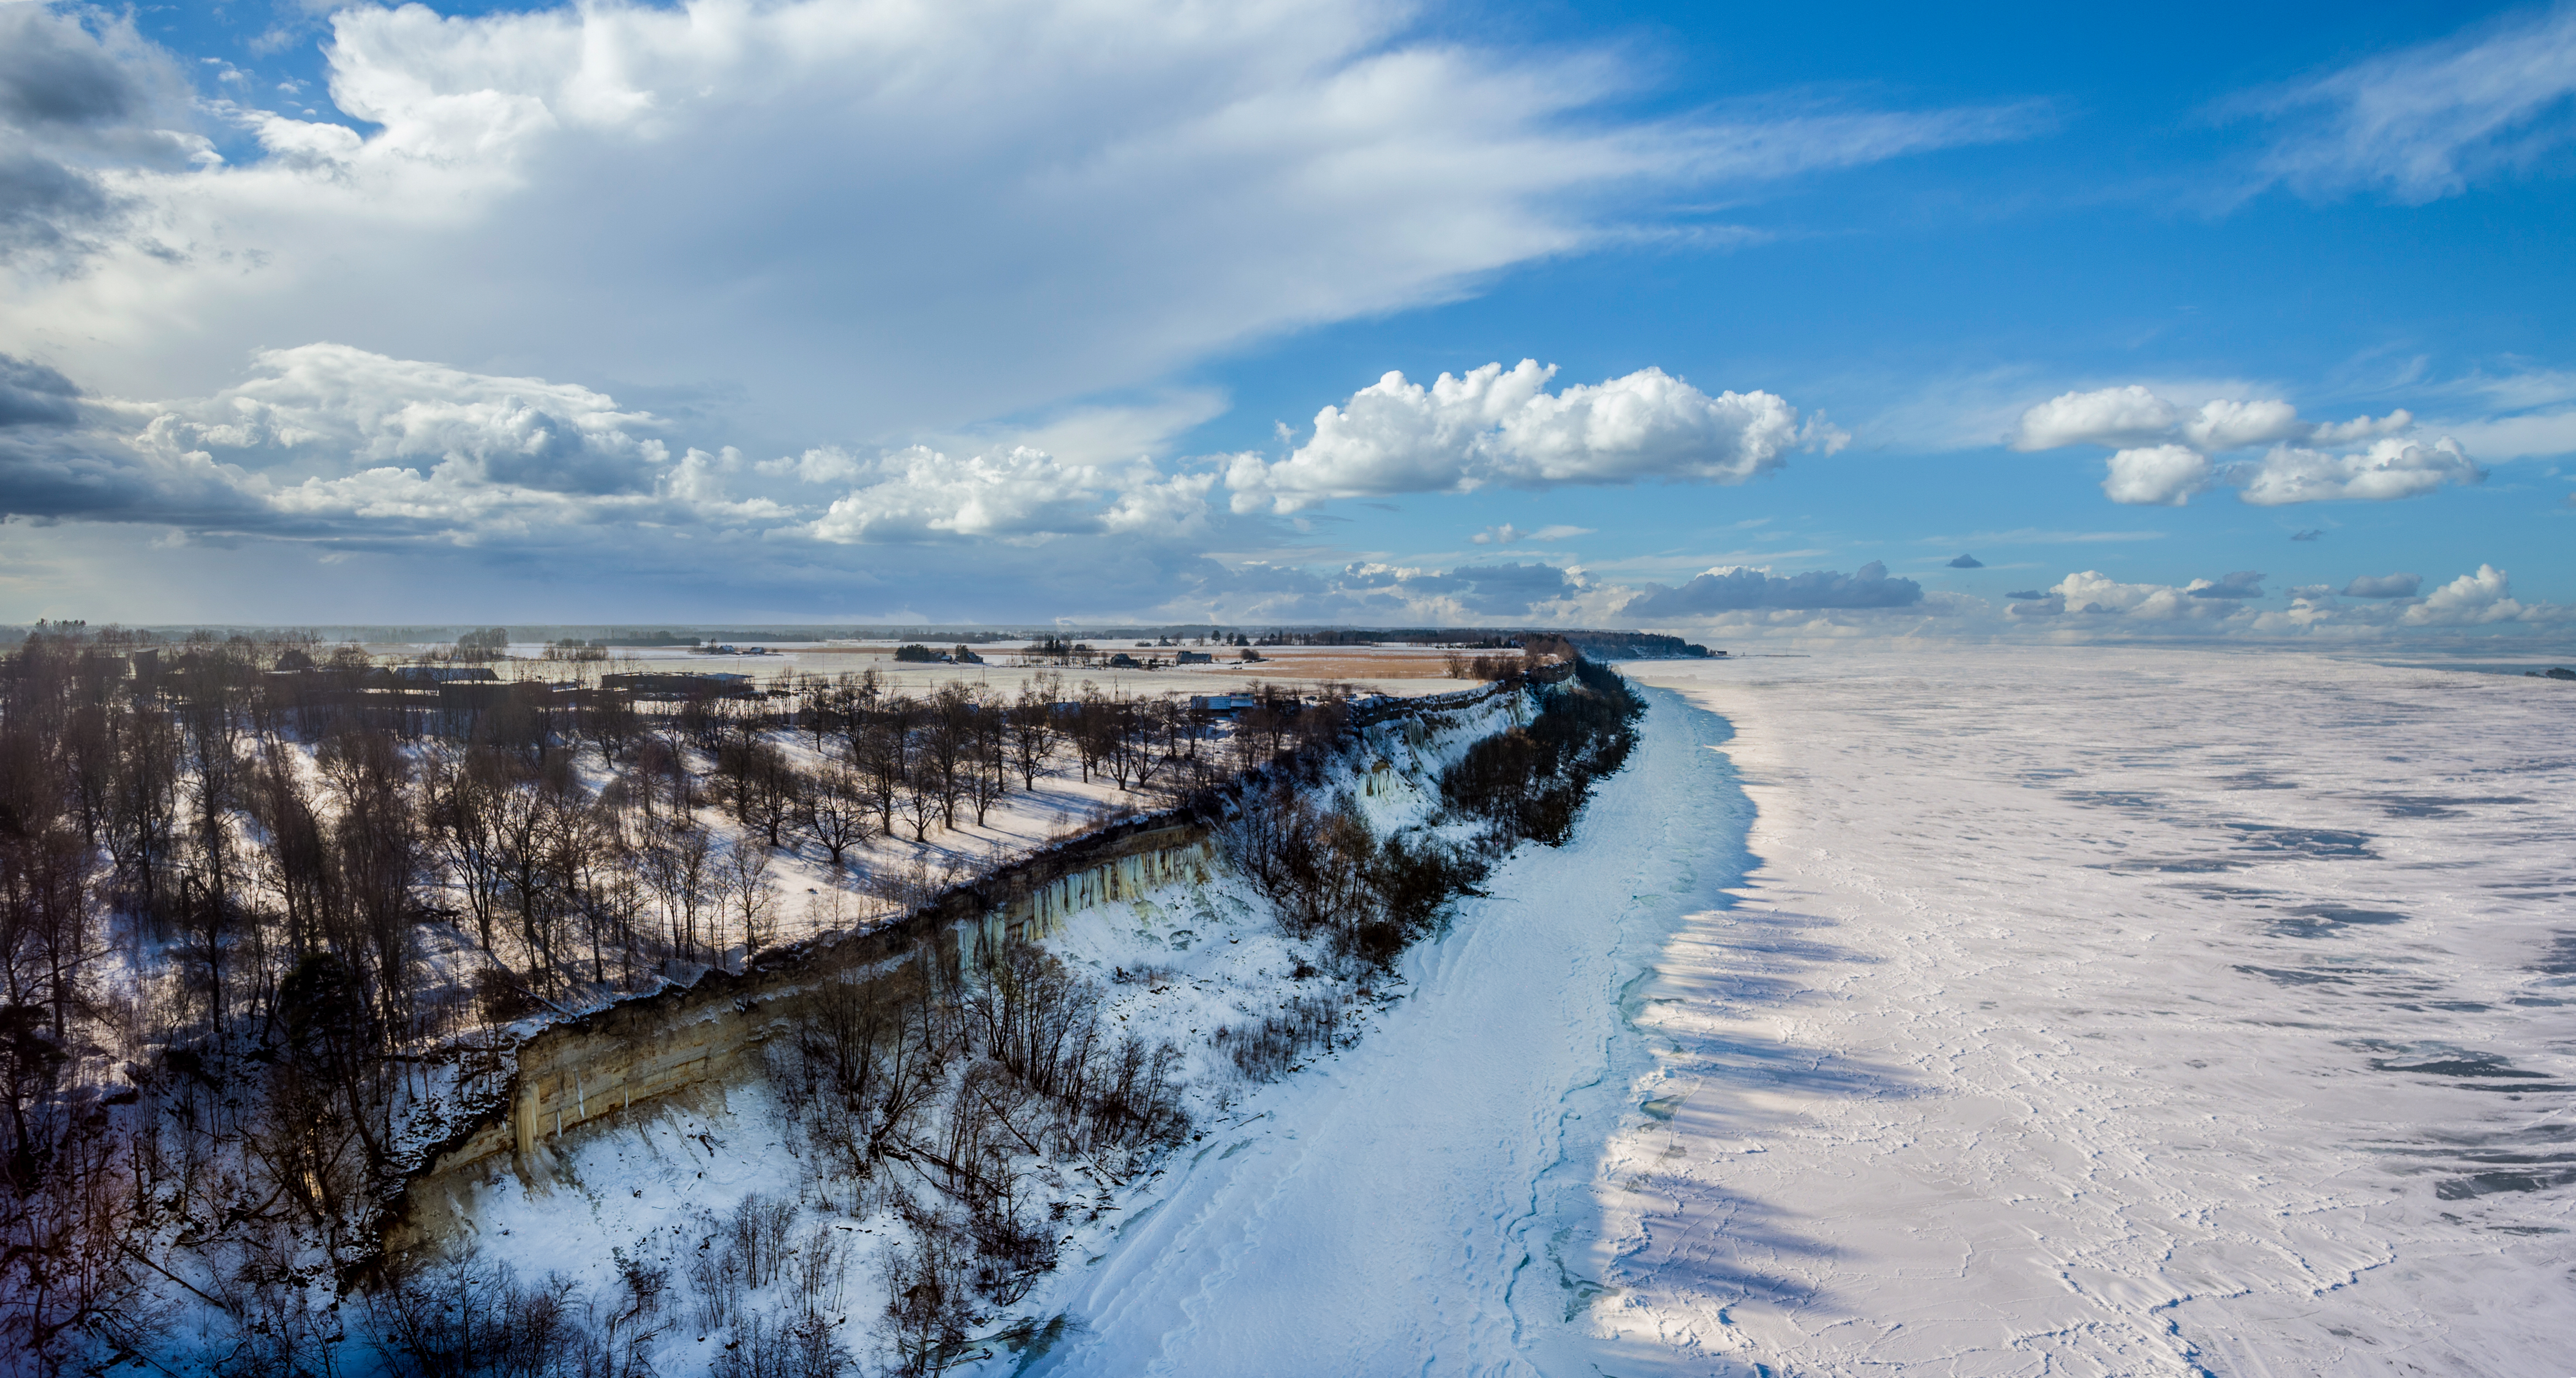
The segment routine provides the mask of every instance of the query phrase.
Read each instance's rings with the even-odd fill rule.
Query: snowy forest
[[[908,961],[820,986],[769,1052],[768,1090],[797,1133],[788,1188],[707,1222],[706,1247],[687,1259],[621,1258],[616,1288],[584,1290],[458,1249],[397,1256],[382,1249],[383,1204],[429,1149],[499,1097],[514,1042],[548,1021],[746,963],[765,948],[907,915],[980,861],[955,839],[1054,777],[1104,785],[1103,803],[1059,832],[1123,811],[1190,810],[1314,960],[1310,986],[1276,1016],[1207,1036],[1242,1077],[1275,1077],[1340,1029],[1339,1014],[1512,845],[1563,839],[1592,780],[1620,765],[1640,703],[1615,674],[1572,656],[1497,666],[1545,705],[1527,726],[1479,742],[1441,778],[1441,826],[1381,839],[1331,789],[1353,737],[1345,698],[1261,687],[1254,707],[1222,726],[1178,703],[1038,680],[1007,699],[959,682],[906,694],[871,673],[783,678],[774,692],[651,695],[539,683],[495,686],[471,700],[366,687],[385,675],[356,649],[211,634],[155,647],[84,629],[47,629],[0,657],[0,1061],[8,1108],[0,1196],[0,1367],[45,1374],[133,1364],[167,1373],[630,1374],[668,1371],[668,1336],[726,1337],[707,1366],[723,1374],[936,1373],[959,1358],[984,1311],[1053,1265],[1065,1198],[1032,1190],[1032,1175],[1071,1158],[1119,1176],[1189,1136],[1179,1049],[1101,1018],[1101,991],[1035,944],[922,946]],[[899,1219],[908,1246],[856,1286],[844,1238],[808,1219]],[[791,913],[783,866],[834,878]],[[861,1311],[874,1344],[840,1326]]]

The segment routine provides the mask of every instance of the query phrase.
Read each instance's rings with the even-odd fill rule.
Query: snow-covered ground
[[[1631,667],[1733,722],[1732,757],[1757,808],[1751,876],[1731,901],[1689,915],[1642,998],[1660,1066],[1601,1167],[1609,1371],[2011,1374],[2567,1373],[2576,1337],[2576,854],[2576,685],[2282,656],[2176,651],[1954,649]],[[1729,855],[1726,822],[1710,819],[1705,846]]]

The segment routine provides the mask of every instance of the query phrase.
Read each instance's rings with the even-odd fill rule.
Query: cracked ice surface
[[[1750,872],[1728,900],[1690,915],[1657,962],[1636,1019],[1655,1051],[1599,1173],[1601,1295],[1589,1312],[1611,1371],[2004,1374],[2565,1373],[2576,1317],[2576,698],[2567,685],[2226,651],[1953,649],[1629,668],[1733,723],[1725,752],[1757,808]]]

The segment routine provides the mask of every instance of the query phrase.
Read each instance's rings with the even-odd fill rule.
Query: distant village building
[[[1227,716],[1256,707],[1259,701],[1251,695],[1219,695],[1190,695],[1189,705],[1192,710],[1219,716]]]
[[[1212,664],[1214,659],[1211,653],[1183,649],[1176,652],[1175,663],[1179,665]]]

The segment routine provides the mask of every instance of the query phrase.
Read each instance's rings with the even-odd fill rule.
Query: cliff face
[[[952,966],[966,943],[1042,940],[1073,915],[1100,903],[1133,899],[1162,884],[1206,879],[1214,854],[1205,825],[1158,818],[1122,824],[1031,857],[946,896],[912,917],[865,934],[811,944],[766,957],[741,973],[713,972],[689,987],[671,987],[545,1028],[519,1045],[504,1107],[437,1149],[389,1207],[384,1246],[398,1252],[439,1237],[457,1214],[458,1187],[503,1169],[532,1184],[547,1180],[554,1166],[551,1145],[570,1131],[656,1100],[750,1072],[763,1042],[784,1026],[788,1000],[819,982],[888,968],[927,943]]]

